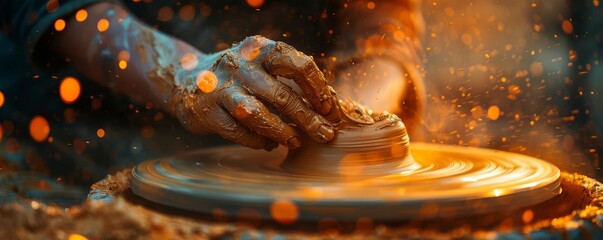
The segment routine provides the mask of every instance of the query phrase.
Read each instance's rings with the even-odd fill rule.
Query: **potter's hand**
[[[294,149],[301,146],[301,138],[298,132],[281,117],[286,117],[317,142],[328,142],[334,137],[334,129],[329,120],[338,121],[339,113],[335,110],[332,95],[332,91],[322,73],[311,58],[282,42],[277,42],[258,36],[248,38],[229,49],[212,55],[205,55],[198,65],[199,67],[181,80],[172,96],[171,104],[174,112],[185,128],[194,133],[200,134],[214,132],[230,140],[252,148],[272,150],[279,143]],[[304,94],[305,99],[298,95],[291,87],[277,80],[276,75],[294,80]],[[274,108],[279,114],[271,113],[270,107]]]
[[[272,149],[279,143],[295,149],[301,146],[299,133],[284,121],[294,123],[316,141],[325,142],[333,139],[333,129],[330,121],[335,122],[339,120],[338,111],[334,111],[330,88],[321,72],[311,58],[285,44],[260,37],[250,37],[230,49],[214,54],[205,54],[186,43],[147,26],[139,21],[119,5],[107,2],[100,2],[86,6],[89,15],[86,21],[80,22],[74,17],[67,19],[66,28],[60,31],[49,31],[42,42],[58,56],[69,61],[71,65],[94,80],[118,92],[122,92],[142,103],[151,103],[162,108],[178,118],[184,127],[194,133],[217,133],[230,140],[254,148]],[[302,91],[304,99],[298,95],[288,86],[276,80],[276,76],[293,79]],[[106,21],[107,29],[99,30],[97,25],[101,20]],[[268,108],[274,108],[279,115],[271,113]]]

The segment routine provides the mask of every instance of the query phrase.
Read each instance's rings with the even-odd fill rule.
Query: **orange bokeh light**
[[[59,32],[64,30],[66,26],[66,22],[62,19],[57,19],[54,23],[54,27],[56,31],[60,31]]]
[[[80,84],[78,80],[72,77],[66,77],[61,83],[59,89],[59,91],[61,98],[65,103],[70,104],[76,101],[79,97],[81,92],[81,88]]]
[[[30,134],[33,139],[38,142],[42,142],[45,141],[48,137],[50,130],[49,124],[47,120],[44,117],[40,116],[35,116],[31,121],[29,127]]]
[[[488,108],[487,115],[490,120],[497,120],[500,116],[500,108],[498,106],[494,105]]]
[[[75,16],[76,20],[76,21],[81,22],[85,21],[87,18],[88,14],[86,10],[84,9],[82,9],[77,11]]]
[[[96,133],[98,134],[96,135],[100,138],[103,138],[105,135],[105,130],[101,128],[99,128]]]
[[[217,77],[213,72],[205,70],[203,70],[197,75],[196,80],[196,84],[197,86],[202,92],[207,93],[214,91],[217,86],[218,82],[218,78]]]
[[[53,12],[57,10],[59,6],[59,1],[57,0],[49,0],[46,5],[46,8],[48,12]]]
[[[277,200],[271,204],[270,208],[270,212],[273,219],[277,222],[281,224],[291,224],[295,222],[298,218],[299,214],[299,210],[296,204],[291,201],[287,200]]]
[[[572,22],[571,22],[568,20],[564,20],[562,23],[562,29],[564,33],[569,34],[573,33],[573,26]]]
[[[172,9],[172,8],[166,6],[159,9],[158,14],[158,20],[163,22],[167,22],[171,20],[173,18],[174,12]]]
[[[118,64],[119,68],[123,70],[126,69],[128,64],[127,65],[127,61],[123,60],[120,60]]]
[[[195,16],[195,8],[191,5],[186,5],[181,8],[180,7],[179,14],[180,18],[185,21],[189,21],[193,19]]]
[[[195,69],[198,63],[198,59],[196,55],[192,53],[185,53],[180,60],[180,63],[183,68],[188,71]]]
[[[4,105],[5,99],[4,93],[0,91],[0,108]]]
[[[100,19],[97,24],[97,28],[99,32],[105,32],[109,27],[109,21],[106,19]]]
[[[375,6],[375,2],[371,1],[370,0],[367,4],[367,8],[371,10],[375,8],[376,4]]]
[[[129,52],[125,50],[121,50],[118,54],[118,60],[120,60],[129,61],[131,56],[130,56]]]
[[[264,0],[246,0],[247,4],[252,7],[254,8],[258,8],[262,6],[264,4]]]
[[[84,236],[79,234],[70,234],[68,238],[68,240],[87,240],[89,239]]]

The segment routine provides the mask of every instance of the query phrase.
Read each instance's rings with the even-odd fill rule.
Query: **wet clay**
[[[291,151],[281,166],[292,173],[330,176],[337,175],[341,176],[386,175],[391,173],[414,169],[418,167],[410,154],[409,149],[410,140],[405,125],[396,115],[385,112],[377,113],[351,100],[336,100],[335,110],[340,112],[341,120],[335,124],[336,131],[334,139],[327,143],[319,143],[306,139],[304,148]]]

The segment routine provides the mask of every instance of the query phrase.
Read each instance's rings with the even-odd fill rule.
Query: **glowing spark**
[[[66,26],[66,22],[62,19],[58,19],[54,22],[54,26],[55,30],[59,32],[64,30]]]
[[[500,116],[500,108],[498,106],[494,105],[488,108],[487,115],[490,120],[497,120]]]
[[[31,121],[29,127],[31,137],[37,142],[42,142],[46,140],[49,134],[50,130],[50,128],[48,122],[44,117],[40,116],[35,116]]]
[[[100,19],[97,24],[97,28],[99,32],[106,32],[104,31],[108,30],[110,24],[108,20],[106,19]]]
[[[70,234],[68,238],[68,240],[87,240],[89,239],[84,236],[79,234]]]
[[[203,70],[197,75],[196,80],[196,84],[199,89],[205,93],[209,93],[216,89],[218,83],[218,79],[216,75],[212,72],[211,71]]]
[[[197,56],[193,53],[185,53],[180,60],[181,67],[188,71],[190,71],[196,68],[198,64],[198,60]]]
[[[105,130],[101,128],[99,128],[96,133],[98,134],[96,135],[100,138],[103,138],[105,135]]]
[[[291,201],[287,200],[277,200],[271,204],[270,208],[270,212],[273,219],[277,222],[281,224],[290,224],[295,222],[298,218],[299,212],[297,205]]]
[[[123,60],[120,60],[118,64],[119,68],[123,70],[125,70],[126,69],[128,64],[127,65],[127,61]]]
[[[264,4],[264,0],[246,0],[247,4],[252,7],[254,8],[258,8],[262,6]]]
[[[573,24],[568,20],[564,20],[562,23],[562,28],[563,32],[567,34],[571,34],[573,31]]]
[[[524,211],[522,215],[522,220],[525,224],[529,223],[533,220],[534,216],[534,215],[533,211],[528,209],[529,210]]]
[[[367,4],[367,8],[370,10],[374,9],[375,7],[375,2],[371,1],[370,0]]]
[[[5,100],[5,98],[4,94],[1,90],[0,92],[0,107],[1,109],[4,104]]]
[[[77,22],[83,22],[87,19],[88,15],[87,11],[84,9],[82,9],[77,11],[75,17]]]
[[[81,92],[81,88],[80,84],[78,80],[72,77],[66,77],[61,83],[59,89],[59,91],[61,98],[65,103],[70,104],[76,101],[79,97]]]

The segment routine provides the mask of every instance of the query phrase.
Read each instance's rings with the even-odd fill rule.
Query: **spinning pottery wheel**
[[[143,198],[166,205],[209,215],[217,211],[234,215],[245,209],[250,209],[262,218],[275,220],[282,223],[290,223],[294,221],[316,221],[326,218],[333,218],[343,221],[353,221],[363,217],[379,221],[389,221],[474,215],[510,209],[516,209],[540,203],[561,193],[560,172],[555,166],[541,160],[522,155],[485,149],[418,143],[410,145],[404,124],[394,114],[374,114],[369,110],[353,103],[340,102],[339,108],[344,116],[334,140],[326,145],[307,140],[303,149],[288,152],[284,147],[271,152],[240,147],[217,148],[199,151],[176,157],[146,161],[135,167],[132,172],[132,191]],[[274,214],[279,208],[287,210],[285,215]]]

